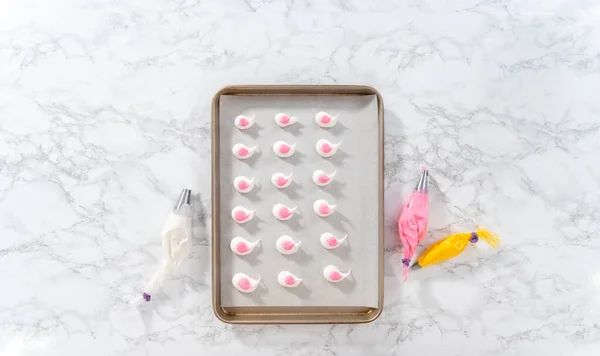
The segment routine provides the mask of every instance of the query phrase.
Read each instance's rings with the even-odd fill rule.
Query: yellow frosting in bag
[[[481,227],[473,233],[469,232],[458,233],[451,235],[439,241],[428,247],[418,259],[417,262],[421,267],[427,266],[445,261],[456,256],[462,252],[470,242],[476,243],[480,238],[488,243],[495,249],[499,242],[496,234],[494,234]]]

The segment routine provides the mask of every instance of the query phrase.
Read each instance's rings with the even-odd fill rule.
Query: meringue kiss
[[[245,208],[240,206],[237,206],[232,209],[231,217],[238,223],[245,223],[249,221],[253,218],[255,214],[255,210],[249,210]]]
[[[335,210],[336,209],[336,205],[330,205],[326,200],[320,199],[313,204],[313,209],[315,213],[316,214],[322,217],[325,217],[331,215]]]
[[[331,183],[332,180],[336,173],[336,171],[330,174],[328,174],[321,170],[317,170],[313,173],[312,178],[314,183],[319,186],[325,186]]]
[[[253,126],[255,122],[254,117],[255,116],[249,117],[242,115],[238,115],[234,120],[234,124],[238,129],[243,130],[249,129],[249,128]]]
[[[349,269],[347,273],[342,273],[337,267],[333,265],[328,265],[330,266],[325,267],[323,271],[323,274],[324,278],[330,282],[335,283],[339,282],[347,278],[347,276],[351,274],[351,269]]]
[[[283,158],[289,157],[294,154],[296,144],[291,144],[291,145],[283,141],[278,141],[273,144],[273,150],[276,155]]]
[[[329,141],[325,139],[321,139],[317,141],[316,145],[316,149],[318,154],[323,157],[330,157],[334,155],[336,153],[339,146],[342,142],[336,143],[338,144],[333,144]]]
[[[284,287],[288,288],[292,288],[296,287],[301,283],[302,279],[300,279],[294,276],[291,272],[287,271],[281,271],[279,274],[277,279],[279,284]]]
[[[236,273],[232,279],[232,283],[234,287],[239,291],[243,293],[250,293],[255,291],[260,281],[260,277],[257,279],[252,279],[247,275],[243,273]]]
[[[236,254],[241,256],[246,255],[252,252],[259,243],[260,239],[254,242],[250,242],[245,239],[241,237],[234,237],[231,242],[230,245],[231,250]]]
[[[286,188],[287,187],[291,184],[292,180],[292,176],[293,174],[291,173],[287,176],[282,173],[274,173],[271,178],[271,181],[273,185],[280,189]]]
[[[338,115],[333,116],[327,113],[322,111],[323,112],[318,112],[315,116],[315,120],[317,124],[318,125],[323,128],[330,128],[336,125]]]
[[[253,188],[254,186],[254,182],[255,178],[254,177],[250,179],[244,176],[239,176],[235,178],[233,183],[234,187],[238,192],[242,193],[246,193],[250,192]]]
[[[277,239],[276,244],[276,248],[281,254],[288,255],[293,254],[297,252],[300,246],[301,242],[299,240],[298,242],[294,241],[291,237],[286,235],[283,235]]]
[[[347,235],[340,239],[328,232],[321,234],[320,238],[320,242],[323,247],[327,249],[334,249],[338,247],[344,241],[345,241],[348,235]]]
[[[232,152],[235,157],[239,159],[245,159],[249,158],[257,151],[258,147],[258,146],[249,147],[243,144],[239,143],[236,143],[232,148]]]
[[[291,117],[288,115],[284,113],[277,113],[275,117],[275,121],[277,125],[283,128],[291,125],[295,123],[296,123],[297,119],[296,117]]]
[[[290,219],[294,214],[297,209],[297,207],[291,208],[289,208],[282,204],[277,204],[273,207],[272,211],[273,215],[278,219],[284,221]]]

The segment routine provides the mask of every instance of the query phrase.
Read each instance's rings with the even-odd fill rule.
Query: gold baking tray
[[[373,87],[353,85],[243,85],[241,86],[228,86],[218,91],[213,98],[212,107],[212,242],[212,300],[214,313],[222,322],[234,324],[323,324],[346,323],[366,323],[374,321],[381,314],[383,306],[383,261],[384,213],[383,209],[384,197],[383,179],[384,173],[384,112],[382,96]],[[374,308],[370,307],[256,307],[224,307],[221,303],[220,248],[221,239],[220,232],[220,175],[219,166],[220,160],[219,108],[220,98],[224,95],[264,96],[292,95],[305,96],[352,96],[375,95],[377,99],[379,128],[378,135],[379,148],[378,161],[379,184],[378,191],[379,195],[378,264],[378,306]]]

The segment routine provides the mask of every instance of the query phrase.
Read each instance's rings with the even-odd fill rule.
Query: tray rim
[[[218,90],[212,99],[211,124],[211,218],[212,222],[211,233],[212,253],[211,272],[212,305],[215,316],[224,323],[233,324],[352,324],[373,322],[381,315],[384,304],[384,186],[384,109],[382,95],[373,87],[361,85],[229,85]],[[219,109],[220,98],[224,95],[272,96],[288,96],[292,95],[305,96],[345,96],[375,95],[377,100],[378,114],[378,169],[379,177],[378,181],[379,209],[378,240],[379,244],[378,255],[378,272],[379,286],[377,307],[317,307],[313,306],[301,307],[230,307],[226,308],[221,305],[220,250],[220,171],[219,167],[220,159]],[[262,309],[264,312],[244,312],[253,309]]]

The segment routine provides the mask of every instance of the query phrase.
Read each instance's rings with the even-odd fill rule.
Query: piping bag
[[[411,268],[413,270],[417,269],[448,260],[458,255],[466,248],[469,243],[475,244],[480,240],[484,240],[494,248],[496,248],[499,242],[499,240],[496,234],[490,232],[482,227],[480,227],[474,232],[464,232],[451,235],[433,244],[426,249]]]
[[[407,281],[408,277],[408,269],[416,248],[426,235],[428,220],[428,171],[423,169],[422,175],[409,200],[405,207],[404,207],[398,220],[399,236],[403,246],[402,273],[403,277],[403,281]]]
[[[164,253],[164,259],[143,290],[142,297],[147,302],[151,301],[151,296],[161,287],[163,283],[179,263],[188,257],[191,247],[191,234],[192,208],[190,204],[191,193],[191,189],[183,189],[173,211],[170,214],[162,231],[162,245]]]

